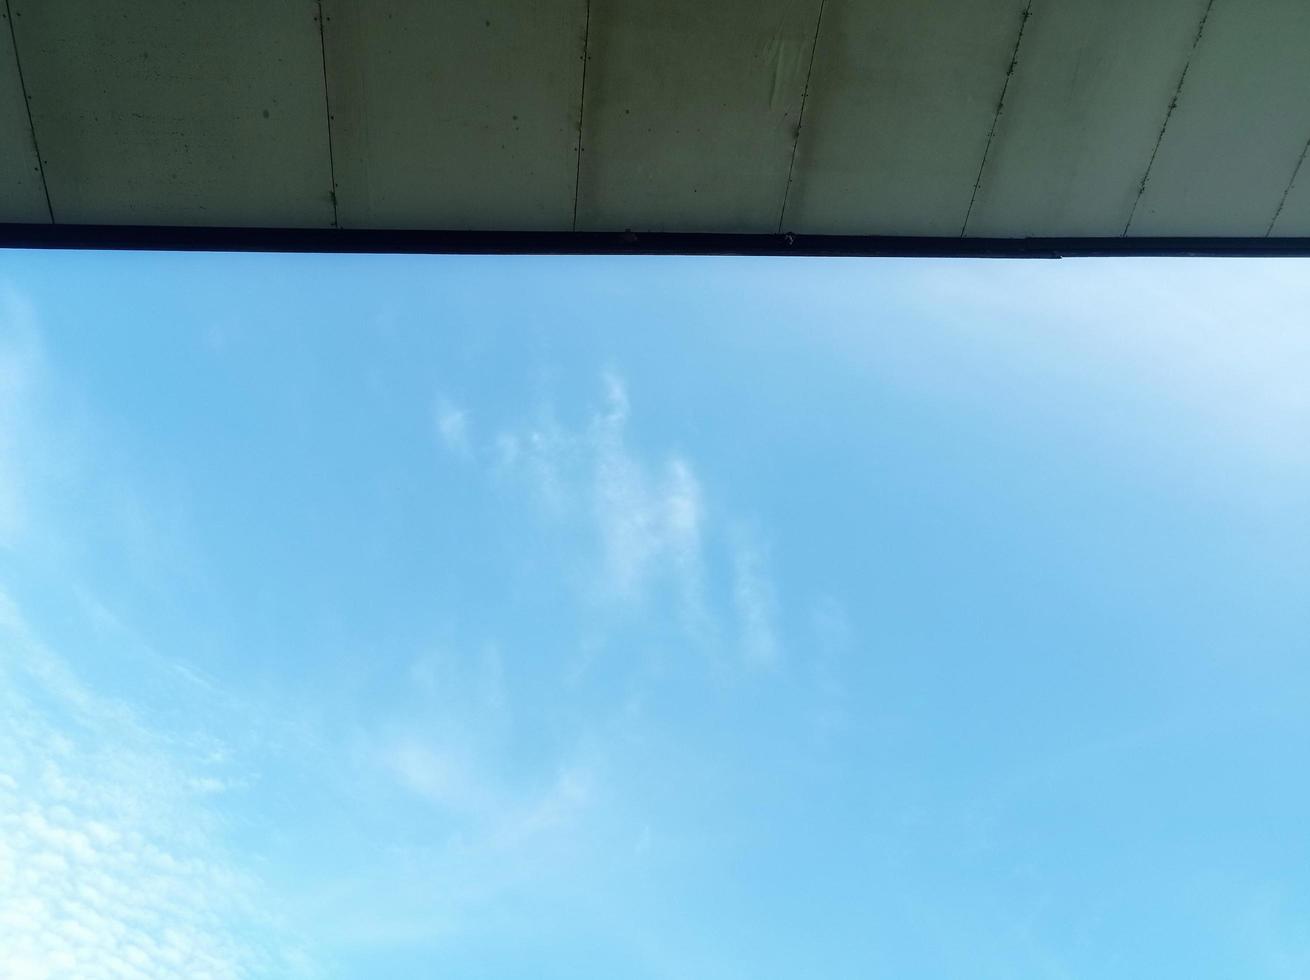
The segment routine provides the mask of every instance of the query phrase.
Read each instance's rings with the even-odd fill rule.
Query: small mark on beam
[[[1292,173],[1291,177],[1280,199],[1277,207],[1266,231],[1265,237],[1270,237],[1285,205],[1287,199],[1295,183],[1310,150],[1310,139],[1307,139]]]
[[[780,212],[777,231],[781,233],[784,222],[799,144],[812,73],[819,41],[821,27],[826,0],[820,0],[805,81],[802,91],[793,144]],[[777,84],[775,76],[775,89]]]
[[[1144,193],[1159,150],[1169,123],[1178,103],[1190,66],[1191,61],[1199,45],[1212,8],[1215,0],[1209,0],[1199,22],[1197,30],[1176,87],[1168,105],[1167,110],[1146,168],[1140,182],[1122,234],[1126,237],[1134,219],[1137,208]]]
[[[333,212],[332,228],[339,228],[339,216],[337,186],[335,175],[335,168],[332,133],[332,115],[330,103],[324,34],[324,18],[322,10],[322,0],[317,1],[318,14],[316,18],[319,32],[326,129],[329,164],[330,189],[329,194]],[[265,110],[265,118],[269,114]]]
[[[959,237],[965,237],[985,169],[986,164],[1002,112],[1009,84],[1017,65],[1019,52],[1027,23],[1031,15],[1032,0],[1030,0],[1021,15],[1019,28],[1008,66],[995,109],[992,123],[985,142],[982,156]]]
[[[36,135],[31,108],[31,99],[24,79],[14,26],[14,16],[10,8],[10,0],[5,0],[5,11],[14,52],[15,65],[26,108],[33,151],[37,159],[37,170],[40,177],[48,215],[51,224],[55,223],[49,190],[44,169],[45,162],[42,157]]]
[[[589,39],[591,0],[586,0],[585,7],[582,64],[577,131],[575,182],[571,230],[577,231],[577,218],[579,202],[583,145],[583,135],[586,87],[587,64],[589,59]]]

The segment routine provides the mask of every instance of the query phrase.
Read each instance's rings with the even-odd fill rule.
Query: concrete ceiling
[[[664,231],[959,236],[1310,236],[1310,6],[1308,0],[494,0],[0,0],[0,222],[321,228],[574,231]]]

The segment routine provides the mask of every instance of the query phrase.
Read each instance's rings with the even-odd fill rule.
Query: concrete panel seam
[[[4,0],[14,54],[15,64],[29,124],[29,130],[40,176],[48,214],[51,224],[55,223],[49,190],[44,169],[44,164],[36,134],[29,96],[22,68],[10,0]]]
[[[810,83],[818,46],[826,0],[820,0],[809,61],[801,98],[793,144],[782,201],[779,214],[778,233],[782,232],[786,211],[803,124]]]
[[[1193,58],[1201,40],[1207,22],[1214,4],[1214,0],[1208,0],[1206,7],[1201,16],[1196,33],[1180,76],[1170,101],[1146,168],[1141,179],[1122,233],[1125,237],[1128,234],[1138,206],[1147,186],[1150,175],[1171,118],[1176,108]]]
[[[1010,81],[1016,68],[1020,49],[1027,23],[1031,15],[1032,0],[1030,0],[1021,15],[1020,25],[995,109],[992,122],[985,142],[981,159],[964,220],[961,227],[960,237],[965,237],[971,215],[981,183],[992,143],[1002,114],[1005,99]]]
[[[333,228],[339,227],[338,198],[332,135],[332,116],[328,83],[328,72],[326,64],[325,29],[322,0],[316,0],[318,29],[319,34],[323,92],[329,166],[330,187],[330,195],[333,211]]]
[[[1287,184],[1266,230],[1265,237],[1270,237],[1274,227],[1285,205],[1287,199],[1295,183],[1310,150],[1310,138],[1308,138],[1303,148]]]
[[[577,134],[577,143],[575,155],[575,185],[571,229],[577,231],[577,218],[579,201],[583,145],[583,134],[585,118],[585,107],[587,64],[589,57],[589,37],[591,0],[586,0],[584,16],[584,29]]]

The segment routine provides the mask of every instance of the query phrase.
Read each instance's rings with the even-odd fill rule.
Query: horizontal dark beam
[[[1310,238],[1204,237],[1152,237],[984,238],[894,236],[840,236],[788,234],[643,233],[300,229],[100,225],[0,224],[0,248],[262,252],[611,255],[683,255],[1045,258],[1115,256],[1214,256],[1241,257],[1310,256]]]

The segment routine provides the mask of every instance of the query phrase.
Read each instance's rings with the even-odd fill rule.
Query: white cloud
[[[776,629],[777,603],[771,580],[768,575],[766,557],[754,535],[743,530],[736,532],[732,553],[733,577],[733,597],[740,628],[743,656],[748,664],[758,667],[773,667],[781,661],[782,652]]]
[[[620,596],[639,597],[659,570],[666,569],[679,580],[685,591],[696,586],[701,560],[701,531],[703,511],[700,487],[690,462],[676,456],[669,459],[657,476],[652,476],[649,467],[626,445],[625,430],[630,406],[625,388],[619,379],[606,375],[607,409],[592,422],[590,443],[594,461],[592,495],[595,518],[603,550],[605,580]]]
[[[577,429],[563,426],[548,409],[538,424],[521,431],[501,431],[490,448],[491,471],[498,477],[525,485],[548,518],[576,531],[580,553],[591,555],[583,585],[583,600],[615,603],[632,611],[652,613],[651,603],[662,595],[672,601],[679,626],[701,648],[717,649],[725,637],[735,637],[742,661],[753,667],[776,665],[783,658],[777,625],[779,604],[762,536],[735,526],[712,528],[704,489],[693,460],[678,451],[653,457],[634,446],[630,435],[632,404],[626,384],[616,373],[602,375],[603,400]],[[716,574],[726,574],[730,592],[725,607],[716,610]]]
[[[491,645],[461,654],[439,647],[410,664],[406,693],[379,715],[377,727],[365,735],[355,778],[368,798],[382,798],[397,814],[416,807],[417,819],[399,822],[422,830],[383,842],[359,870],[360,887],[375,897],[365,912],[351,906],[344,934],[346,942],[423,941],[479,929],[478,917],[526,901],[546,907],[593,878],[619,822],[605,793],[607,750],[580,732],[550,749],[539,744],[538,699],[550,696],[535,688],[528,702],[516,702],[505,686],[500,651]],[[533,745],[525,760],[524,739]]]
[[[296,972],[296,954],[261,910],[259,884],[236,864],[217,841],[217,822],[202,802],[215,779],[191,765],[183,747],[141,725],[128,709],[89,692],[61,660],[35,640],[12,602],[0,596],[0,754],[0,941],[9,975],[40,977],[240,977]]]
[[[439,398],[434,409],[434,422],[439,439],[448,451],[460,456],[467,456],[470,452],[470,439],[468,413],[444,398]]]
[[[947,275],[929,266],[916,267],[900,281],[902,289],[933,323],[948,315],[957,317],[966,332],[942,331],[943,357],[976,357],[974,343],[1003,353],[1008,363],[1044,380],[1042,391],[1095,386],[1103,406],[1096,423],[1117,428],[1126,438],[1149,438],[1157,455],[1193,452],[1212,462],[1219,447],[1301,466],[1310,463],[1310,441],[1303,436],[1310,424],[1310,332],[1306,331],[1304,310],[1310,302],[1310,285],[1300,259],[1247,261],[1221,258],[1144,260],[1130,263],[1108,259],[960,266]],[[939,363],[924,361],[925,381],[935,384],[943,374]],[[1033,343],[1034,329],[1041,330],[1041,343]]]
[[[596,774],[585,765],[574,763],[561,767],[546,789],[502,814],[493,838],[498,848],[517,848],[562,833],[570,833],[576,826],[593,800],[596,789]]]
[[[555,520],[577,522],[594,544],[596,566],[589,586],[595,596],[641,604],[658,583],[673,584],[688,613],[702,605],[703,534],[705,510],[701,487],[691,461],[674,453],[654,464],[629,446],[630,401],[625,384],[616,374],[603,375],[604,402],[583,427],[572,431],[560,425],[549,411],[537,425],[521,433],[501,432],[490,449],[497,475],[525,480],[539,504]]]
[[[388,710],[386,724],[370,738],[373,747],[369,754],[401,788],[447,816],[464,824],[462,832],[487,841],[493,838],[526,839],[526,828],[560,824],[554,817],[576,809],[586,795],[579,787],[591,785],[590,767],[575,759],[557,763],[557,778],[544,789],[522,773],[511,774],[504,763],[513,755],[504,751],[516,719],[505,687],[502,658],[496,645],[485,645],[479,652],[463,656],[437,649],[413,661],[408,672],[411,685],[407,701]]]
[[[544,910],[556,905],[573,890],[585,889],[605,863],[616,817],[603,797],[601,771],[594,758],[579,750],[527,774],[507,767],[512,758],[497,741],[478,738],[475,721],[447,723],[441,735],[416,717],[397,735],[382,743],[376,759],[395,785],[431,811],[420,835],[382,843],[332,913],[340,921],[333,929],[336,938],[347,943],[420,942],[486,928],[479,920],[525,901]],[[352,897],[362,892],[371,895],[368,908],[361,909]]]
[[[411,733],[398,739],[383,750],[382,759],[384,765],[404,788],[443,810],[466,816],[483,813],[493,806],[491,794],[467,757],[450,746],[437,744]]]
[[[492,847],[498,850],[528,846],[543,836],[568,832],[583,815],[596,790],[596,774],[591,767],[577,760],[561,763],[546,786],[533,790],[517,789],[498,769],[495,750],[462,746],[412,730],[384,747],[380,760],[400,785],[445,815],[466,821],[459,834],[462,848]]]

